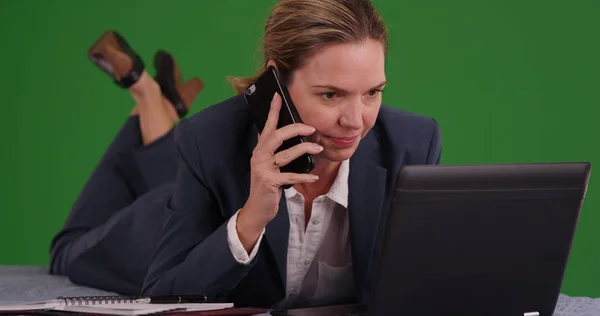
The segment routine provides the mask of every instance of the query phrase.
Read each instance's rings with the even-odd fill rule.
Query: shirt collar
[[[327,197],[347,209],[348,207],[348,189],[349,167],[349,160],[343,160],[339,168],[338,173],[329,191],[326,195]],[[292,187],[284,190],[285,198],[290,199],[300,194]]]
[[[341,164],[336,178],[329,191],[326,195],[332,200],[346,208],[348,207],[348,188],[349,166],[349,160],[344,160]]]

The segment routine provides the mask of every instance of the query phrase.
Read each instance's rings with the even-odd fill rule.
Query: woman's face
[[[289,93],[304,123],[315,127],[316,131],[310,138],[311,142],[320,144],[324,149],[320,156],[330,161],[342,161],[350,158],[358,146],[360,141],[374,125],[381,103],[381,91],[386,83],[384,68],[384,52],[382,44],[377,41],[369,39],[362,43],[338,44],[326,47],[308,59],[302,67],[294,71],[292,81],[288,87]]]

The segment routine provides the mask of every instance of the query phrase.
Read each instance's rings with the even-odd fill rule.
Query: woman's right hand
[[[318,176],[311,174],[285,173],[280,172],[279,168],[285,166],[295,159],[305,154],[319,154],[323,149],[320,145],[308,142],[296,145],[286,150],[274,154],[285,140],[298,136],[308,136],[315,132],[314,127],[299,123],[288,125],[277,129],[279,115],[282,104],[281,97],[276,93],[273,98],[267,120],[262,132],[259,137],[250,162],[251,166],[250,193],[245,205],[238,214],[236,229],[240,240],[246,251],[250,253],[264,228],[277,214],[282,191],[281,186],[287,184],[311,183],[318,180]]]

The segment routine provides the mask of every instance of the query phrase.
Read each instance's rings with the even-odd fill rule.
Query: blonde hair
[[[369,0],[283,0],[274,7],[267,21],[263,37],[263,50],[264,58],[261,68],[258,73],[250,77],[227,77],[236,93],[244,91],[266,68],[267,63],[271,58],[275,63],[284,83],[290,83],[293,71],[301,67],[306,59],[325,46],[333,44],[359,42],[369,39],[379,40],[384,45],[384,50],[387,54],[387,30],[379,14]]]

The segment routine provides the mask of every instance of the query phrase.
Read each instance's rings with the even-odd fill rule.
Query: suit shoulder
[[[431,117],[426,116],[410,112],[396,108],[386,105],[382,105],[380,111],[378,119],[383,123],[389,125],[393,125],[401,123],[409,124],[414,127],[432,128],[437,122]]]
[[[243,96],[237,95],[218,103],[210,106],[180,121],[175,130],[175,140],[183,160],[187,161],[188,167],[199,177],[203,177],[205,182],[211,184],[220,172],[227,170],[233,165],[238,164],[239,160],[245,157],[244,152],[247,147],[249,131],[253,125]]]
[[[242,116],[245,120],[247,117],[247,113],[246,104],[243,95],[239,94],[207,107],[185,119],[187,125],[189,125],[191,130],[210,130],[215,131],[222,127],[234,128],[237,126],[231,126],[234,121],[239,120]]]
[[[438,123],[434,118],[417,114],[385,105],[382,105],[379,114],[376,125],[378,129],[379,134],[387,139],[387,141],[393,144],[400,143],[413,147],[417,147],[428,146],[431,140],[438,131]]]
[[[243,138],[247,133],[248,128],[252,122],[248,113],[243,95],[237,95],[221,102],[210,106],[180,121],[175,131],[175,138],[177,143],[184,147],[191,147],[194,143],[196,148],[220,148],[225,150],[228,145],[235,146],[243,142]]]

